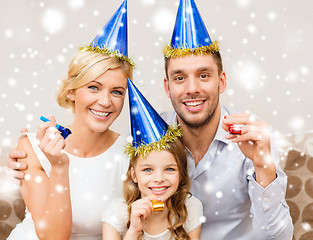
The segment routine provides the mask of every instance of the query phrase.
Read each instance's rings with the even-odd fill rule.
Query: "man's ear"
[[[170,98],[169,85],[169,81],[165,76],[164,81],[164,89],[168,97]]]
[[[220,95],[222,93],[226,90],[227,83],[226,74],[223,70],[220,74],[219,78],[220,78],[219,87],[219,91]]]
[[[131,167],[131,174],[132,180],[136,183],[138,183],[135,173],[134,169],[135,168]]]
[[[69,90],[66,95],[67,99],[74,102],[75,101],[75,97],[74,90]]]

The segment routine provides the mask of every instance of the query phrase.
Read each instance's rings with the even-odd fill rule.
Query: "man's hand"
[[[27,158],[25,157],[27,156],[25,152],[14,149],[9,153],[9,159],[7,163],[10,175],[12,176],[14,180],[13,180],[16,184],[21,185],[25,175],[23,171],[27,169],[28,167],[29,166],[25,163],[19,163],[18,160],[19,159]],[[29,131],[25,128],[21,130],[21,133],[27,132]]]
[[[270,132],[269,125],[265,122],[262,121],[247,113],[241,114],[233,114],[225,116],[223,120],[223,129],[229,133],[229,127],[235,125],[239,125],[241,128],[241,134],[232,134],[230,133],[225,136],[226,139],[231,139],[235,143],[237,143],[240,149],[244,155],[252,160],[254,165],[256,176],[256,180],[259,184],[265,188],[269,184],[276,179],[276,168],[271,156],[270,136]]]

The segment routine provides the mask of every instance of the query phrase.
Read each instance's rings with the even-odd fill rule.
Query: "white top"
[[[127,231],[127,223],[129,219],[128,210],[128,206],[123,198],[117,198],[109,205],[107,207],[103,213],[102,217],[102,221],[107,223],[114,227],[119,233],[123,238]],[[183,225],[187,233],[195,229],[201,225],[201,221],[203,214],[203,210],[202,203],[195,197],[191,196],[186,198],[185,203],[187,210],[188,215],[186,221]],[[169,240],[173,238],[170,238],[171,234],[169,230],[165,230],[164,232],[157,235],[151,235],[145,232],[143,238],[145,240]]]
[[[101,215],[106,205],[115,198],[122,196],[122,183],[127,170],[129,162],[127,156],[122,152],[126,143],[126,138],[120,136],[112,146],[103,153],[97,156],[88,158],[82,158],[66,153],[69,157],[70,161],[69,169],[70,187],[73,221],[71,240],[85,240],[102,239],[102,230]],[[35,232],[34,225],[31,217],[26,209],[26,216],[22,223],[18,224],[11,234],[8,239],[32,240],[37,239]],[[50,172],[51,167],[50,163],[38,146],[36,144],[35,134],[26,133],[40,162],[48,177]]]
[[[271,150],[272,158],[276,166],[276,170],[277,178],[270,184],[265,189],[256,182],[254,168],[252,161],[243,154],[237,144],[225,138],[226,132],[222,127],[222,120],[225,115],[233,113],[233,111],[221,105],[221,115],[219,125],[213,141],[208,150],[197,165],[190,151],[187,148],[188,168],[188,172],[191,179],[191,193],[203,203],[205,222],[202,223],[201,232],[201,239],[205,240],[209,239],[228,240],[238,239],[243,240],[267,240],[271,239],[280,240],[288,240],[292,239],[293,227],[288,206],[285,200],[287,177],[280,167],[279,163],[280,159],[272,134],[271,137]],[[168,124],[177,123],[177,114],[173,111],[165,113],[162,117]]]

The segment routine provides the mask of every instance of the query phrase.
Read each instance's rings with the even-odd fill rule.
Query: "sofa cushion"
[[[11,178],[8,173],[6,167],[0,167],[0,239],[6,239],[14,227],[24,219],[25,213],[25,205],[23,200],[18,186],[11,181]]]
[[[289,150],[287,158],[285,168],[285,173],[287,174],[288,178],[286,197],[286,201],[290,208],[290,211],[294,226],[294,240],[306,240],[313,239],[313,166],[313,157],[309,155],[303,153],[296,150]]]

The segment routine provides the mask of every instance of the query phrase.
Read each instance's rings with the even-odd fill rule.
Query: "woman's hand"
[[[36,135],[36,138],[39,142],[39,146],[50,162],[52,166],[57,167],[61,167],[65,165],[69,164],[69,160],[68,156],[64,153],[64,149],[66,144],[64,138],[62,137],[60,132],[55,128],[56,124],[55,118],[52,116],[48,118],[52,121],[43,123],[38,127]]]

